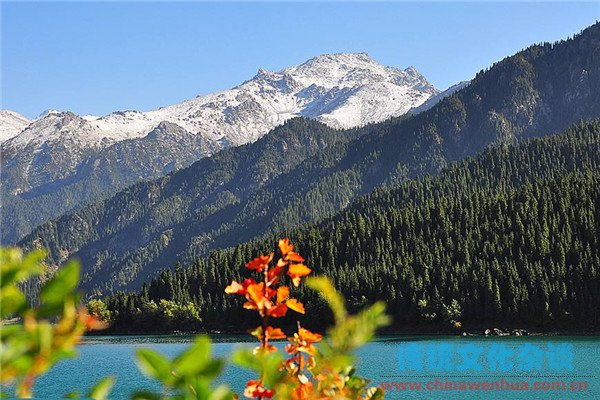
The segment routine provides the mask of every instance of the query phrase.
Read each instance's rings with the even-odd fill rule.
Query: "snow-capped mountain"
[[[25,117],[13,111],[7,110],[0,110],[0,143],[1,143],[16,136],[32,122]]]
[[[224,147],[252,142],[292,117],[304,116],[316,119],[336,128],[359,126],[404,114],[439,93],[426,79],[413,68],[401,69],[380,65],[364,53],[340,53],[315,57],[302,64],[274,72],[260,69],[254,77],[231,89],[195,98],[151,111],[119,111],[100,117],[89,115],[79,116],[69,112],[49,110],[32,122],[23,119],[21,124],[7,130],[20,133],[2,142],[2,190],[6,203],[27,201],[59,191],[71,200],[31,218],[31,228],[47,219],[84,204],[102,194],[112,193],[130,183],[162,175],[176,168],[183,167]],[[18,115],[7,110],[3,115]]]
[[[210,140],[224,139],[229,143],[236,145],[254,141],[271,129],[292,117],[300,115],[318,119],[330,125],[345,128],[383,120],[393,116],[401,115],[423,103],[438,92],[425,78],[412,67],[404,70],[380,65],[364,53],[340,54],[317,56],[300,65],[290,67],[278,72],[272,72],[261,69],[253,78],[232,89],[199,97],[149,112],[129,111],[118,111],[102,117],[88,115],[80,117],[81,121],[74,127],[72,118],[68,120],[69,126],[56,125],[56,132],[50,132],[46,127],[41,135],[34,128],[16,138],[12,145],[18,147],[27,145],[31,141],[44,142],[46,138],[50,141],[62,132],[68,131],[78,136],[89,145],[143,137],[162,121],[174,123],[190,132],[197,133]],[[63,113],[49,109],[41,115],[39,119],[53,118]]]

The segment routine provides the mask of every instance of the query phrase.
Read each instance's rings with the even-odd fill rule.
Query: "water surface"
[[[588,399],[600,398],[600,337],[450,337],[428,337],[390,336],[379,338],[362,348],[358,353],[359,358],[358,367],[361,375],[369,378],[376,384],[402,382],[422,382],[423,386],[437,378],[439,382],[452,381],[497,381],[503,378],[508,381],[527,382],[531,385],[535,382],[551,382],[564,381],[568,385],[572,382],[587,382],[588,390],[558,390],[530,391],[458,390],[388,390],[385,398],[392,399]],[[193,337],[171,336],[123,336],[119,337],[87,337],[79,347],[79,358],[60,362],[51,372],[39,379],[35,388],[35,395],[40,398],[57,398],[73,389],[84,393],[94,382],[107,375],[115,375],[118,380],[110,398],[123,399],[136,389],[159,389],[158,385],[140,373],[135,365],[134,356],[136,349],[147,346],[169,357],[173,357],[188,346]],[[549,369],[530,371],[515,370],[504,373],[447,371],[414,371],[401,368],[399,359],[415,342],[419,345],[455,345],[474,344],[487,346],[493,343],[502,343],[512,348],[526,344],[541,346],[560,344],[572,345],[574,370],[558,372]],[[215,336],[213,340],[213,354],[224,358],[236,348],[255,346],[246,336]],[[251,373],[234,366],[228,365],[221,379],[239,393],[243,391],[244,382],[253,377]]]

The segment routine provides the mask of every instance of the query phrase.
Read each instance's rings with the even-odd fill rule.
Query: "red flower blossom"
[[[248,381],[244,392],[244,396],[248,398],[258,398],[256,397],[272,398],[274,394],[272,390],[265,388],[259,380],[251,380]]]
[[[255,270],[259,272],[259,273],[263,271],[273,259],[273,253],[272,253],[268,256],[266,256],[262,255],[254,259],[246,264],[246,267],[252,270]]]

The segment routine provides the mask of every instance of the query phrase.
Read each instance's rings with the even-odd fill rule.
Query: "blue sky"
[[[134,109],[147,110],[236,85],[253,76],[259,67],[277,70],[324,53],[365,51],[382,64],[399,67],[414,66],[440,89],[471,77],[482,68],[533,43],[566,38],[600,19],[600,2],[584,3],[404,3],[315,3],[214,3],[196,2],[168,3],[152,2],[20,3],[2,1],[2,106],[32,117],[49,108],[100,115],[116,110]]]

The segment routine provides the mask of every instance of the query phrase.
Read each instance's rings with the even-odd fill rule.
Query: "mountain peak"
[[[314,61],[321,62],[325,61],[330,62],[337,62],[341,63],[354,62],[375,62],[369,55],[367,52],[348,52],[350,53],[342,52],[337,53],[328,53],[324,54],[314,57],[307,61],[308,62]]]
[[[305,116],[318,119],[334,127],[351,127],[379,121],[406,113],[410,109],[418,106],[439,92],[412,66],[404,70],[379,64],[365,52],[341,52],[316,56],[300,64],[274,72],[261,67],[253,78],[231,89],[203,96],[147,112],[131,110],[114,112],[104,116],[77,116],[71,113],[50,109],[43,112],[36,120],[60,120],[57,130],[70,131],[76,136],[78,130],[89,143],[112,143],[127,139],[143,138],[163,121],[171,122],[191,133],[196,133],[213,142],[218,142],[225,138],[227,143],[237,145],[254,141],[276,126],[295,116]],[[44,126],[43,134],[37,135],[34,141],[42,143],[45,138],[57,137],[59,132],[51,132],[51,126]],[[30,139],[18,143],[30,143]]]
[[[293,71],[321,68],[331,69],[342,66],[347,66],[348,68],[365,67],[371,65],[378,65],[366,52],[348,53],[339,52],[341,53],[328,53],[319,55],[311,58],[301,64],[288,67],[276,72],[263,68],[259,68],[254,78],[268,78],[279,77],[288,74]]]
[[[296,81],[307,87],[313,85],[327,89],[347,89],[363,87],[370,85],[377,85],[390,88],[395,87],[413,88],[429,97],[439,92],[412,66],[404,70],[398,68],[385,66],[374,60],[365,52],[356,53],[341,53],[325,54],[314,57],[299,65],[289,67],[279,72],[290,76]],[[400,106],[395,114],[400,114],[406,111]]]
[[[345,68],[349,69],[358,68],[371,68],[374,66],[381,66],[365,52],[361,52],[359,53],[332,53],[319,55],[310,59],[299,65],[286,68],[282,71],[284,72],[291,69],[296,69],[301,70],[305,69],[326,68]]]
[[[41,119],[49,115],[57,115],[62,113],[61,111],[54,109],[48,109],[40,113],[36,119]]]
[[[261,68],[259,68],[257,74],[258,75],[266,75],[271,74],[271,71]]]

